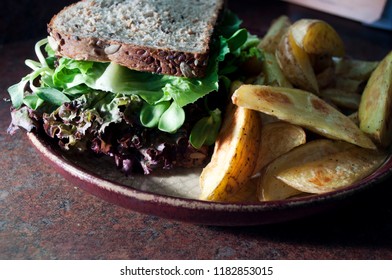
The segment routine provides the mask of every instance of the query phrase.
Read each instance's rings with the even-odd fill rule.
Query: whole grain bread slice
[[[135,70],[186,77],[204,77],[208,61],[211,37],[219,15],[224,6],[224,0],[83,0],[66,7],[56,15],[52,19],[48,25],[49,42],[58,55],[80,60],[107,62],[111,61]]]

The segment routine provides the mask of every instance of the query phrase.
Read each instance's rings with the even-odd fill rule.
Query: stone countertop
[[[0,87],[1,91],[0,116],[0,259],[392,259],[392,196],[391,179],[353,198],[342,208],[308,218],[279,224],[248,227],[228,227],[202,226],[172,221],[131,211],[103,201],[71,184],[53,170],[51,166],[43,161],[21,130],[11,137],[6,131],[10,121],[9,104],[2,100],[7,97],[6,88],[20,80],[28,71],[22,61],[33,56],[34,40],[19,40],[0,45]],[[257,34],[264,34],[271,20],[282,14],[288,14],[292,19],[311,17],[324,19],[335,26],[347,45],[348,53],[359,59],[381,59],[392,47],[392,37],[390,32],[372,29],[351,21],[281,2],[273,1],[260,4],[256,1],[229,1],[229,5],[244,21],[244,25]]]

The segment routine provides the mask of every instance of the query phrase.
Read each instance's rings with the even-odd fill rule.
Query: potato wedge
[[[338,107],[343,108],[354,110],[358,110],[361,98],[361,95],[357,93],[349,92],[344,91],[336,88],[326,88],[328,89],[321,90],[318,96],[322,98],[325,98],[329,100]]]
[[[316,77],[319,88],[321,90],[324,88],[328,87],[335,84],[336,74],[335,76],[335,71],[333,67],[328,67],[318,74],[317,75]]]
[[[362,91],[360,90],[362,86],[361,85],[366,81],[357,80],[349,78],[346,78],[338,76],[336,78],[336,82],[334,87],[340,90],[351,93],[362,93]]]
[[[298,162],[296,166],[281,171],[277,174],[277,178],[296,189],[304,192],[318,194],[328,192],[349,186],[371,174],[375,169],[379,167],[386,158],[386,154],[376,150],[369,150],[353,145],[346,150],[327,155],[324,155],[311,161],[305,163],[301,160],[292,159]]]
[[[359,124],[358,111],[357,111],[355,112],[354,112],[347,116],[359,127]]]
[[[265,78],[264,83],[264,84],[268,85],[286,87],[292,87],[291,83],[290,83],[284,75],[278,63],[275,55],[268,52],[264,52],[264,57],[262,70]]]
[[[290,31],[297,45],[304,50],[307,54],[314,54],[321,55],[328,54],[333,56],[342,57],[345,53],[345,49],[343,41],[333,27],[327,23],[321,20],[315,19],[302,19],[293,23],[291,27],[290,26]]]
[[[374,61],[365,61],[346,58],[339,59],[341,58],[335,60],[335,68],[336,74],[340,77],[352,79],[362,81],[367,81],[372,73],[380,62]]]
[[[315,160],[334,153],[345,150],[349,144],[344,142],[322,139],[312,141],[297,147],[277,158],[263,169],[257,190],[258,197],[260,201],[268,201],[285,199],[298,194],[302,193],[302,191],[294,188],[277,178],[277,175],[282,173],[284,171],[304,163],[311,162]]]
[[[276,53],[276,57],[280,67],[282,71],[288,80],[295,86],[302,89],[315,93],[319,91],[318,85],[315,73],[312,66],[310,59],[307,53],[297,45],[289,32],[284,35],[278,46]]]
[[[388,147],[392,141],[392,114],[391,110],[392,102],[392,50],[380,63],[372,74],[364,90],[358,111],[360,123],[360,128],[366,133],[378,144],[383,147]]]
[[[287,16],[283,15],[278,18],[274,20],[271,24],[270,28],[267,31],[265,35],[261,40],[258,47],[262,49],[267,52],[274,53],[282,37],[287,31],[291,24],[290,20]]]
[[[239,106],[255,110],[272,115],[280,119],[306,128],[328,138],[342,140],[352,143],[365,148],[376,149],[376,147],[369,137],[358,128],[349,118],[333,107],[312,93],[297,89],[256,85],[242,85],[233,94],[232,99],[233,103]]]
[[[230,104],[227,111],[221,130],[216,141],[214,151],[210,162],[202,171],[200,178],[201,194],[200,199],[214,201],[234,201],[241,197],[246,196],[249,192],[250,184],[247,184],[254,171],[258,154],[258,148],[260,144],[260,134],[261,120],[258,112]]]
[[[243,185],[245,186],[241,188],[241,191],[236,192],[231,195],[224,201],[227,202],[237,202],[241,203],[248,202],[258,202],[257,194],[258,178],[251,178]]]
[[[298,146],[306,143],[306,136],[305,131],[300,127],[286,122],[280,121],[265,124],[263,123],[261,130],[261,138],[259,150],[257,163],[256,164],[255,173],[259,172],[259,171],[273,160],[283,154]]]
[[[259,180],[260,184],[259,182],[257,189],[257,197],[259,202],[268,201],[274,201],[287,199],[299,195],[304,193],[288,185],[282,181],[276,178],[276,174],[270,169],[268,169]]]

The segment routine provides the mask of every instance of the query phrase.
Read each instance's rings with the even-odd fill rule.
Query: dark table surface
[[[0,259],[392,259],[392,196],[391,179],[348,201],[346,206],[308,218],[279,224],[233,228],[195,225],[177,222],[134,212],[103,201],[85,192],[68,182],[53,170],[51,166],[44,162],[29,142],[24,132],[20,131],[12,137],[6,133],[10,121],[9,110],[10,104],[2,101],[7,97],[6,88],[20,80],[28,71],[23,62],[27,58],[33,58],[33,46],[40,33],[32,33],[32,38],[25,36],[0,41],[0,92],[1,96],[0,111]],[[293,20],[304,17],[324,19],[334,26],[342,36],[349,54],[359,59],[381,59],[392,47],[392,33],[366,27],[358,23],[282,2],[247,1],[229,1],[229,5],[244,21],[243,25],[255,34],[263,35],[272,20],[282,14],[288,14]],[[18,26],[11,27],[7,32],[13,32]],[[46,14],[43,18],[51,17]]]

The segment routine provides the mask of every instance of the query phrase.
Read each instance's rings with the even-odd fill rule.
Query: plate
[[[196,224],[230,226],[244,226],[277,223],[305,217],[329,210],[337,207],[359,192],[366,190],[386,179],[391,174],[392,166],[392,156],[388,157],[384,164],[368,177],[349,187],[325,194],[294,198],[288,200],[272,201],[260,203],[220,203],[197,200],[199,193],[199,175],[202,169],[177,169],[151,175],[126,176],[118,170],[108,158],[91,158],[73,154],[68,154],[55,147],[45,136],[33,133],[27,133],[29,139],[45,160],[67,179],[78,187],[104,200],[135,211],[168,219]]]

